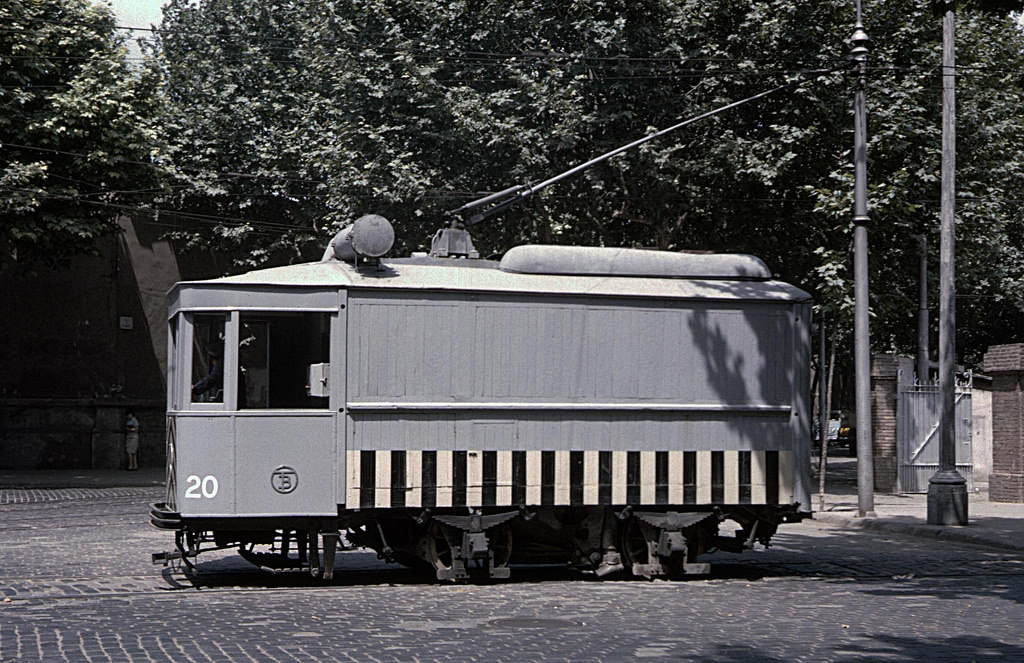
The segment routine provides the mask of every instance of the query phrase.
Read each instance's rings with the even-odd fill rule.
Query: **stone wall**
[[[142,424],[140,464],[162,467],[166,360],[166,292],[180,276],[172,248],[161,236],[167,228],[121,218],[121,233],[96,239],[96,256],[79,255],[59,266],[0,264],[3,277],[0,292],[0,310],[6,312],[0,330],[0,468],[9,470],[56,469],[109,469],[124,467],[123,428],[125,410],[132,407]]]
[[[0,291],[0,310],[7,311],[0,329],[0,398],[41,399],[163,399],[164,380],[139,295],[139,289],[121,236],[109,236],[97,240],[98,255],[74,257],[64,266],[38,265],[16,269],[7,265]],[[154,331],[166,336],[166,322]]]
[[[164,463],[164,403],[160,401],[126,401],[108,402],[91,399],[0,399],[0,470],[38,469],[121,469],[126,467],[126,455],[124,451],[125,423],[127,411],[133,411],[140,422],[139,465],[161,467]]]
[[[972,447],[973,481],[975,487],[986,489],[990,480],[992,456],[992,381],[989,376],[976,374],[973,381],[972,398]]]

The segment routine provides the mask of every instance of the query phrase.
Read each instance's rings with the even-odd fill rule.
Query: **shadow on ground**
[[[987,549],[977,546],[910,539],[867,530],[819,530],[808,524],[807,534],[781,529],[772,548],[752,550],[738,555],[720,552],[700,558],[711,563],[711,576],[681,577],[670,582],[747,582],[771,579],[810,579],[842,584],[847,591],[852,589],[880,596],[928,596],[941,599],[962,599],[974,596],[996,597],[1024,604],[1024,555]],[[320,588],[326,586],[373,586],[447,584],[436,581],[432,573],[383,562],[373,552],[351,551],[339,554],[333,580],[326,582],[300,570],[276,571],[258,569],[236,555],[222,552],[220,557],[201,561],[195,572],[185,573],[180,569],[166,568],[164,574],[169,589],[261,588]],[[476,580],[483,583],[510,584],[561,582],[623,582],[648,583],[646,579],[621,574],[598,578],[560,565],[513,566],[511,579],[502,581]]]

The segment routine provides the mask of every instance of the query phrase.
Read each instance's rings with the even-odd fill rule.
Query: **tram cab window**
[[[307,382],[309,365],[329,362],[330,318],[328,314],[314,313],[295,314],[243,313],[240,319],[238,354],[239,358],[238,409],[327,409],[328,398],[308,395]]]
[[[222,403],[224,390],[224,359],[225,315],[193,315],[192,320],[192,365],[191,402],[196,403]]]

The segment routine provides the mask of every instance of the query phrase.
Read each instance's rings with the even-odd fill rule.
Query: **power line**
[[[380,44],[373,47],[378,50],[427,58],[426,62],[440,66],[457,64],[478,66],[507,67],[514,61],[518,64],[546,64],[553,67],[605,64],[617,67],[639,63],[662,66],[695,63],[713,64],[717,63],[763,65],[793,64],[798,61],[773,58],[751,58],[711,57],[707,58],[613,55],[606,56],[550,51],[499,52],[493,51],[458,51]],[[236,33],[171,30],[162,27],[148,28],[116,25],[114,29],[148,32],[160,35],[195,35],[225,38],[230,37],[256,38],[261,42],[273,41],[286,42],[290,46],[282,47],[258,43],[259,49],[300,51],[307,46],[307,42],[252,33]],[[681,72],[701,75],[742,73],[746,75],[770,75],[795,73],[799,70],[765,71],[705,69],[685,70]],[[20,19],[61,26],[86,25],[105,27],[104,23],[88,22],[57,21],[32,17]],[[1016,70],[966,64],[959,64],[960,73],[969,70],[1002,73],[1021,73]],[[65,60],[92,59],[84,56],[11,55],[6,57],[17,59],[45,58]],[[295,64],[295,59],[265,60],[268,64]],[[218,59],[221,63],[240,62],[251,62],[250,58]],[[884,67],[872,66],[871,71],[890,69],[912,70],[914,67]],[[839,58],[821,57],[821,62],[836,62]],[[0,27],[0,31],[25,32],[20,29],[16,30]],[[144,60],[144,58],[127,57],[131,60]]]
[[[236,217],[231,217],[190,212],[173,209],[126,205],[112,202],[80,199],[74,196],[51,193],[44,190],[26,189],[0,185],[0,187],[9,191],[26,193],[50,200],[70,201],[93,206],[108,208],[140,214],[163,215],[171,215],[187,220],[214,226],[247,227],[262,234],[276,236],[288,231],[308,232],[317,232],[314,228],[305,226],[275,223]]]
[[[771,69],[762,67],[757,69],[688,68],[629,68],[630,74],[609,75],[615,72],[604,69],[593,69],[583,63],[573,63],[569,66],[555,65],[541,69],[515,68],[511,63],[497,62],[483,63],[451,62],[441,61],[419,62],[435,66],[440,70],[459,68],[466,73],[478,72],[482,66],[524,72],[516,76],[495,77],[427,76],[428,80],[437,83],[520,83],[524,75],[535,73],[546,77],[555,71],[578,75],[588,74],[588,82],[598,82],[701,79],[731,76],[750,79],[804,74],[811,70],[799,68]],[[978,79],[999,75],[1024,75],[1024,70],[977,65],[961,65],[957,77]],[[261,59],[257,57],[236,57],[207,59],[213,65],[247,64],[280,65],[303,65],[307,62],[301,58],[279,59]],[[894,66],[869,66],[869,73],[882,74],[886,73],[931,76],[940,74],[931,66]],[[35,61],[83,62],[94,60],[97,56],[66,56],[35,54],[5,56],[8,60]],[[17,84],[0,84],[0,88],[39,89],[65,89],[69,84],[45,85],[21,83]],[[146,57],[122,56],[123,61],[139,62],[148,61]],[[354,58],[363,65],[377,61],[364,58]],[[396,77],[407,72],[395,72]],[[734,64],[750,61],[733,61]],[[575,71],[570,67],[579,67]]]
[[[684,62],[721,63],[774,63],[797,62],[793,60],[780,60],[776,58],[754,58],[667,56],[595,55],[547,50],[507,51],[450,51],[425,47],[379,44],[376,49],[406,54],[419,54],[433,58],[439,56],[464,60],[483,65],[498,59],[497,64],[507,64],[503,60],[533,59],[538,61],[605,62],[616,65],[640,62],[673,64]],[[284,42],[289,46],[271,46],[261,43],[261,47],[276,50],[305,48],[309,42],[291,37],[275,37],[255,32],[237,32],[193,30],[160,26],[146,27],[119,25],[110,26],[103,22],[73,21],[61,21],[36,17],[26,16],[22,17],[2,17],[0,20],[35,22],[64,27],[79,26],[89,26],[133,32],[144,32],[162,36],[204,36],[226,38],[257,39],[261,42]],[[0,32],[27,32],[22,28],[0,28]],[[405,41],[423,40],[423,36],[406,35]],[[957,64],[959,69],[967,68],[971,65]],[[823,58],[823,61],[842,59],[846,58]]]
[[[140,165],[154,168],[158,168],[162,165],[154,162],[137,161],[116,156],[101,157],[93,154],[18,144],[7,142],[0,142],[0,148],[6,147],[79,157],[86,159],[112,161],[119,164]],[[326,181],[279,175],[267,175],[233,172],[227,171],[213,174],[215,178],[244,178],[257,179],[268,178],[283,181],[316,184],[327,184]],[[164,167],[173,167],[178,170],[195,172],[205,174],[203,169],[196,167],[187,167],[181,168],[164,163]]]
[[[525,58],[539,60],[573,60],[591,62],[609,62],[617,64],[632,62],[658,62],[673,63],[682,61],[691,62],[779,62],[772,59],[753,59],[724,57],[695,58],[691,57],[641,56],[613,55],[601,56],[543,50],[512,52],[464,50],[455,52],[457,57],[476,60],[482,63],[494,58],[511,59]],[[268,47],[276,50],[300,48],[307,46],[308,42],[290,37],[271,37],[263,34],[217,31],[183,30],[160,26],[146,28],[135,26],[113,25],[111,29],[152,33],[156,36],[205,36],[225,38],[257,38],[261,41],[284,42],[290,45],[283,47]],[[23,20],[64,27],[79,26],[108,27],[106,23],[81,21],[60,21],[35,17],[2,17],[0,20]],[[373,48],[400,53],[419,53],[430,56],[446,52],[450,58],[453,51],[440,51],[424,47],[418,48],[408,46],[379,44]],[[406,41],[422,40],[423,36],[404,36]],[[0,27],[0,31],[25,32],[23,28],[13,29]]]

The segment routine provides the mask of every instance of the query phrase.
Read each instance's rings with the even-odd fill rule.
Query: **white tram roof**
[[[630,297],[740,301],[807,301],[811,297],[799,288],[770,278],[770,271],[757,257],[735,254],[690,254],[630,249],[527,245],[510,250],[501,261],[419,257],[381,260],[380,266],[356,266],[336,259],[257,270],[215,279],[177,283],[171,290],[172,309],[207,308],[211,302],[207,295],[194,302],[188,292],[247,292],[246,305],[258,305],[253,295],[259,291],[276,292],[285,289],[353,289],[428,291],[463,291],[604,297]],[[234,306],[227,295],[224,307]]]

